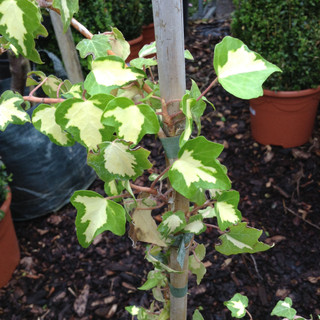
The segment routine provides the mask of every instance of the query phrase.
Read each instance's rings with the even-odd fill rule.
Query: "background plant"
[[[319,2],[312,0],[303,1],[295,0],[259,0],[255,1],[251,0],[233,0],[236,8],[233,14],[233,18],[231,26],[232,34],[242,40],[253,50],[260,53],[263,57],[279,66],[284,72],[273,74],[266,82],[264,87],[274,90],[301,90],[319,86],[320,62],[320,26],[319,22],[320,10]]]
[[[5,164],[0,160],[0,206],[2,205],[6,198],[9,191],[7,187],[8,187],[9,182],[12,181],[11,175],[8,175]],[[0,222],[4,216],[4,211],[3,213],[0,209]]]

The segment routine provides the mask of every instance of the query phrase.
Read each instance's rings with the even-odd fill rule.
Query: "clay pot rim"
[[[320,86],[316,87],[318,88],[310,89],[308,89],[296,91],[274,91],[266,89],[263,90],[265,96],[274,97],[293,98],[305,96],[320,93]]]
[[[129,44],[132,45],[136,44],[137,43],[142,42],[143,38],[143,35],[142,34],[138,37],[128,41]]]

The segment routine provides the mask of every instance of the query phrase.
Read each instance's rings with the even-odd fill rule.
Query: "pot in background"
[[[139,57],[139,52],[141,49],[143,45],[143,37],[142,33],[139,37],[132,40],[129,40],[128,42],[130,45],[130,54],[126,60],[126,62],[130,62],[131,60]]]
[[[264,90],[264,96],[250,100],[251,129],[253,138],[259,143],[267,145],[279,145],[285,148],[295,147],[307,143],[312,134],[318,106],[320,99],[320,86],[317,88],[298,91],[281,91],[277,92],[268,90]]]
[[[6,285],[9,281],[20,260],[20,251],[12,219],[11,214],[10,206],[11,202],[11,192],[7,193],[7,198],[3,204],[1,205],[0,210],[4,211],[4,218],[0,222],[0,288]]]

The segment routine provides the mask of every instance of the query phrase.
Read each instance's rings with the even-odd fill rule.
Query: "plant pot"
[[[152,23],[148,25],[142,27],[143,43],[143,45],[148,44],[155,41],[154,23]]]
[[[10,279],[15,269],[19,263],[20,259],[20,252],[17,238],[12,220],[10,208],[11,198],[11,192],[9,192],[5,201],[0,208],[5,214],[4,218],[0,222],[0,288],[6,285]]]
[[[301,145],[308,141],[312,134],[315,119],[320,98],[320,86],[316,89],[310,89],[298,91],[282,91],[276,92],[268,90],[264,90],[264,96],[250,100],[251,126],[252,135],[255,140],[262,144],[279,145],[285,148],[293,147]]]
[[[130,62],[131,60],[139,57],[139,52],[143,45],[143,38],[142,33],[139,37],[132,40],[129,40],[128,42],[130,45],[130,54],[126,60],[126,62]]]

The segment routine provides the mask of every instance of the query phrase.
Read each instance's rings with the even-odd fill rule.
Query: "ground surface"
[[[241,197],[240,208],[245,219],[252,226],[262,229],[269,238],[266,242],[277,244],[270,251],[258,254],[226,257],[216,252],[213,247],[218,235],[214,230],[209,230],[197,240],[207,246],[206,264],[208,271],[199,287],[193,277],[190,282],[189,311],[202,305],[204,320],[232,319],[222,304],[237,292],[245,293],[250,299],[249,310],[255,320],[276,319],[268,315],[277,301],[287,296],[291,297],[299,314],[305,316],[320,314],[320,192],[320,164],[319,131],[320,117],[318,116],[313,137],[308,143],[300,147],[288,149],[260,145],[251,138],[248,102],[233,98],[217,86],[207,97],[215,103],[216,111],[208,108],[203,120],[203,133],[209,138],[225,145],[221,158],[223,164],[227,166],[234,188],[240,192]],[[150,295],[135,288],[144,282],[150,266],[143,258],[143,246],[133,249],[130,239],[117,237],[105,232],[89,249],[82,249],[77,242],[74,225],[76,213],[72,206],[68,205],[58,212],[27,222],[15,223],[21,249],[21,262],[7,287],[0,289],[0,319],[46,319],[50,320],[75,319],[130,319],[123,307],[133,304],[148,306]],[[214,44],[228,33],[228,24],[222,22],[192,27],[187,46],[198,61],[187,64],[187,74],[199,83],[203,90],[213,79],[212,58]],[[155,141],[151,154],[157,158],[162,150]],[[101,184],[97,180],[91,188],[101,192]]]

